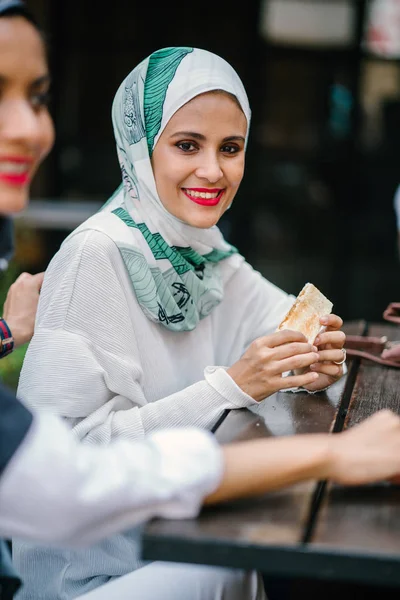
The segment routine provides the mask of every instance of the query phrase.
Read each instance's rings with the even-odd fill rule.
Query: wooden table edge
[[[267,576],[297,578],[304,578],[374,585],[400,586],[400,555],[383,554],[379,557],[349,549],[344,552],[333,548],[304,544],[289,548],[277,545],[266,546],[254,544],[250,546],[244,541],[242,545],[235,541],[235,552],[232,553],[231,542],[227,541],[209,539],[196,540],[195,544],[185,539],[168,536],[164,539],[144,533],[142,540],[141,556],[143,560],[154,560],[153,549],[156,553],[157,560],[232,568],[257,570]],[[171,542],[175,548],[171,553]]]

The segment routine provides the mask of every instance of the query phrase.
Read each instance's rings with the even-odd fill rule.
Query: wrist
[[[3,317],[7,324],[13,338],[14,342],[14,349],[15,349],[31,340],[32,334],[26,329],[24,321],[17,318],[10,317],[8,318]]]
[[[326,443],[324,447],[324,451],[322,456],[321,473],[320,479],[326,480],[337,481],[341,463],[341,436],[336,433],[331,433],[326,435]]]
[[[251,397],[254,401],[259,402],[264,398],[256,394],[251,382],[243,371],[240,367],[239,363],[236,363],[230,367],[226,371],[227,373],[236,385],[242,392]]]
[[[0,358],[5,357],[13,351],[15,345],[13,336],[10,328],[7,322],[2,318],[0,318]]]

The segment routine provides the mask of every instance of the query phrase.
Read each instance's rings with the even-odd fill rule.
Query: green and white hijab
[[[187,225],[169,213],[163,206],[158,196],[150,159],[155,144],[172,115],[187,102],[199,94],[217,89],[226,91],[236,96],[250,124],[250,110],[246,93],[241,81],[234,69],[223,58],[204,50],[185,47],[171,47],[156,51],[138,65],[123,81],[114,98],[112,116],[118,156],[122,173],[122,184],[99,212],[79,228],[101,230],[114,240],[120,251],[140,306],[147,317],[173,331],[190,331],[223,299],[223,287],[218,263],[236,253],[236,249],[227,243],[216,226],[206,230]]]

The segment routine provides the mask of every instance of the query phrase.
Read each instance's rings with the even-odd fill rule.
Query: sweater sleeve
[[[119,437],[135,439],[162,427],[195,426],[210,429],[226,409],[256,405],[255,401],[237,386],[222,367],[206,368],[203,379],[192,385],[149,403],[144,394],[143,374],[138,348],[131,348],[136,338],[128,301],[124,291],[123,278],[127,276],[118,250],[113,241],[103,234],[91,231],[78,234],[73,242],[64,245],[49,266],[41,293],[34,336],[29,346],[21,373],[17,395],[28,405],[38,409],[49,410],[67,419],[79,438],[91,443],[106,444]]]
[[[222,452],[211,433],[194,429],[183,429],[156,432],[141,441],[131,442],[120,440],[103,448],[87,446],[77,441],[62,421],[53,415],[37,414],[29,432],[0,478],[0,535],[10,537],[19,536],[36,541],[75,546],[93,543],[116,532],[124,530],[153,517],[184,518],[196,516],[205,496],[216,488],[222,476],[223,468]]]

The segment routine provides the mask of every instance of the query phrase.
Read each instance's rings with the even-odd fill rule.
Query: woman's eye
[[[191,142],[180,142],[175,145],[184,152],[189,152],[194,150],[195,149],[196,149],[194,144]]]
[[[34,108],[38,108],[47,107],[49,104],[50,100],[50,96],[49,92],[44,92],[40,93],[37,93],[32,95],[30,99],[31,103]]]
[[[234,145],[229,144],[221,147],[221,151],[224,153],[231,154],[239,153],[240,149],[239,147]]]

